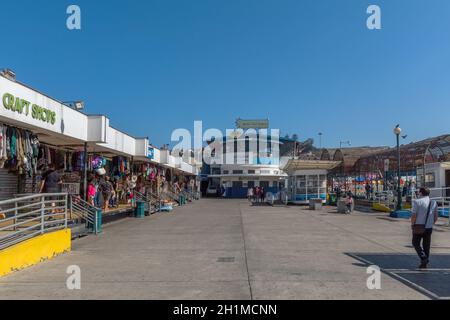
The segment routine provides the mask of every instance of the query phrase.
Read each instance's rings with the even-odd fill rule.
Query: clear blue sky
[[[231,128],[236,118],[270,118],[272,128],[280,128],[283,133],[297,133],[302,139],[311,137],[318,141],[317,132],[324,132],[324,146],[337,147],[340,140],[351,140],[354,145],[392,145],[394,141],[392,130],[396,123],[401,124],[410,142],[450,131],[450,1],[446,0],[370,0],[153,0],[111,1],[95,0],[55,1],[51,0],[31,1],[2,1],[0,67],[8,67],[16,71],[18,79],[61,100],[84,99],[87,113],[108,114],[113,125],[136,136],[148,136],[157,147],[169,141],[174,128],[192,128],[194,120],[203,120],[206,127]],[[66,7],[72,3],[80,6],[82,11],[82,31],[69,31],[66,27]],[[366,10],[369,4],[378,4],[382,10],[382,31],[371,31],[366,28]]]

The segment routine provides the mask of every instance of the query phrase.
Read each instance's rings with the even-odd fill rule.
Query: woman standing
[[[254,198],[253,192],[253,188],[251,187],[249,187],[247,193],[248,201],[251,202],[253,201],[253,196]]]

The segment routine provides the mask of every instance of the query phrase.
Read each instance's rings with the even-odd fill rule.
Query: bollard
[[[97,233],[98,234],[102,233],[102,209],[98,209],[97,212],[97,219],[96,223],[97,223],[96,229]]]

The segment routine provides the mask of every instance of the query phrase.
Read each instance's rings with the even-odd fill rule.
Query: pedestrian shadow
[[[386,253],[344,253],[358,261],[352,265],[362,267],[377,266],[384,273],[432,299],[450,300],[450,254],[432,254],[429,269],[425,270],[418,269],[419,262],[419,258],[414,254]]]

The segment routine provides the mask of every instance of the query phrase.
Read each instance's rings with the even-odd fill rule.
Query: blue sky
[[[446,0],[373,0],[369,1],[351,0],[135,0],[128,1],[78,0],[71,2],[59,0],[24,1],[19,0],[2,2],[0,67],[9,67],[15,71],[19,80],[63,101],[85,99],[87,113],[109,115],[112,125],[137,136],[148,136],[157,147],[169,141],[172,130],[176,128],[192,129],[194,120],[203,120],[206,128],[232,128],[236,118],[270,118],[271,127],[281,129],[282,133],[296,133],[303,139],[311,137],[318,140],[317,133],[324,132],[324,146],[337,147],[340,140],[351,140],[353,145],[390,145],[394,144],[393,127],[399,122],[408,136],[407,142],[450,132],[450,1]],[[69,31],[66,27],[66,7],[71,4],[80,5],[82,12],[82,31]],[[382,12],[382,30],[371,31],[366,28],[366,9],[371,4],[380,5]]]

